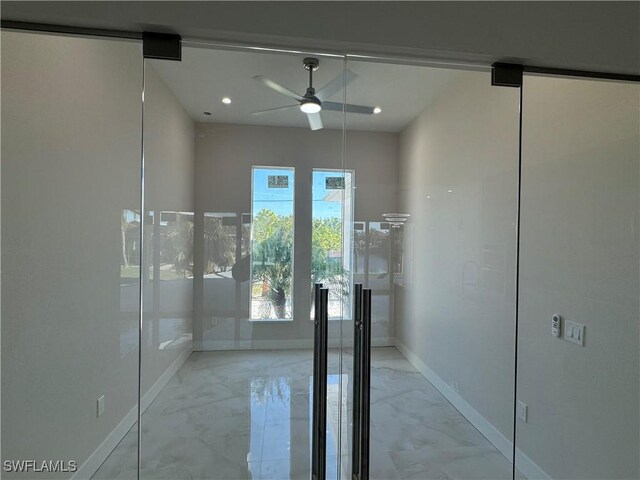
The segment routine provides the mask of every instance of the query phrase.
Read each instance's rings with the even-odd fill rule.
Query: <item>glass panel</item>
[[[351,304],[349,292],[352,248],[349,230],[353,213],[350,195],[354,172],[344,172],[340,170],[332,170],[314,169],[312,181],[312,277],[312,284],[321,283],[329,289],[329,320],[343,319],[347,320],[351,318]],[[313,318],[313,293],[311,314]]]
[[[309,86],[309,72],[303,67],[304,55],[269,53],[240,49],[216,50],[184,42],[181,62],[145,61],[146,237],[149,246],[145,258],[145,347],[141,370],[145,388],[152,386],[143,418],[141,478],[310,478],[313,351],[313,323],[309,321],[311,284],[313,207],[312,182],[314,168],[342,173],[342,113],[330,110],[320,113],[324,128],[312,130],[307,115],[301,111],[299,100]],[[313,73],[313,86],[332,100],[342,98],[343,59],[319,57],[320,69]],[[328,416],[329,468],[331,479],[337,476],[341,409],[333,407]],[[330,374],[340,375],[340,322],[332,322]],[[334,382],[329,394],[339,407],[342,383]],[[338,223],[342,213],[331,213]],[[286,106],[291,108],[255,113]],[[343,248],[342,229],[338,245]],[[344,209],[343,201],[333,202]],[[337,255],[339,265],[346,261]]]
[[[100,478],[136,478],[139,291],[140,265],[140,207],[142,51],[138,42],[2,31],[2,434],[3,478],[70,478],[90,478],[114,446],[128,455],[111,455],[96,476]],[[13,462],[32,460],[21,467]]]
[[[347,154],[344,168],[355,170],[353,234],[354,281],[372,289],[372,337],[370,478],[375,479],[404,478],[512,478],[512,463],[515,311],[515,276],[519,130],[519,91],[513,88],[491,87],[490,73],[355,61],[348,61],[348,76],[354,79],[347,85],[349,103],[370,107],[368,113],[347,113]],[[350,341],[345,338],[344,371],[352,370]],[[342,471],[343,478],[350,478],[351,471]],[[351,454],[351,443],[342,453]]]
[[[518,384],[519,418],[517,422],[517,468],[528,478],[640,478],[640,368],[639,364],[640,166],[640,85],[582,79],[524,76],[519,328],[518,333]],[[552,316],[560,316],[559,337],[552,336]]]
[[[224,213],[204,212],[203,227],[203,242],[201,251],[203,259],[203,309],[211,313],[212,325],[216,327],[216,334],[232,338],[238,334],[236,330],[239,326],[235,318],[249,318],[249,281],[250,271],[249,264],[251,215],[239,213]],[[204,341],[209,342],[215,341],[212,330],[203,331]]]
[[[367,241],[367,251],[369,256],[367,264],[368,267],[367,272],[369,276],[376,275],[378,279],[383,279],[388,276],[389,271],[390,239],[390,228],[388,223],[384,222],[369,222],[368,236]]]
[[[252,174],[251,282],[251,290],[250,319],[255,320],[283,320],[292,318],[293,304],[294,238],[294,168],[253,167]]]

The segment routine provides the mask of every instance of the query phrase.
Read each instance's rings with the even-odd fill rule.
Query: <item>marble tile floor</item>
[[[310,479],[312,351],[308,350],[256,350],[251,351],[195,352],[164,388],[144,414],[142,422],[142,439],[141,479],[195,479],[204,480],[257,479]],[[511,464],[393,347],[373,348],[371,384],[371,479],[380,480],[404,479],[484,479],[499,480],[511,478]],[[348,352],[343,353],[343,372],[340,376],[338,351],[329,351],[327,462],[327,479],[337,479],[340,458],[342,478],[350,478],[350,370],[352,359]],[[94,475],[95,480],[136,479],[137,430],[134,426]],[[342,423],[342,437],[338,434]]]

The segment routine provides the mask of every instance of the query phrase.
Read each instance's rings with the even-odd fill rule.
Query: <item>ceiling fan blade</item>
[[[251,112],[253,116],[254,115],[258,115],[271,112],[288,109],[296,107],[297,109],[300,105],[287,105],[289,106],[284,106],[267,109]]]
[[[322,101],[329,98],[336,93],[345,86],[357,78],[356,74],[347,69],[344,75],[340,75],[326,84],[316,92],[316,97]]]
[[[319,112],[317,113],[307,113],[307,115],[309,123],[311,130],[318,130],[323,128],[323,125],[320,113]]]
[[[257,75],[252,78],[262,83],[268,87],[282,94],[295,99],[300,100],[302,96],[294,92],[274,81],[268,78],[261,75]]]
[[[350,113],[369,114],[374,114],[374,107],[357,105],[350,104],[346,104],[345,107],[346,111]],[[332,111],[343,111],[343,104],[335,102],[322,102],[322,109]]]

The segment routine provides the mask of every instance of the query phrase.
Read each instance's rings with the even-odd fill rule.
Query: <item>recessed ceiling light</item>
[[[431,197],[431,195],[427,195],[427,197],[425,198],[430,199]]]
[[[212,114],[212,113],[208,111],[204,111],[203,114],[207,116],[211,116]]]
[[[223,97],[222,99],[222,103],[227,105],[230,104],[231,104],[231,99],[228,97]]]
[[[374,114],[378,114],[382,112],[382,109],[380,107],[376,106],[373,111]]]
[[[454,191],[452,189],[448,189],[447,191],[448,193],[452,193]]]

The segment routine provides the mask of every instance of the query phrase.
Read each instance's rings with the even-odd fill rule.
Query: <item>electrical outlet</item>
[[[105,396],[103,395],[97,399],[97,417],[101,417],[104,413],[105,409]]]
[[[517,406],[517,417],[522,421],[526,423],[527,423],[528,419],[528,405],[521,401],[518,401]]]

